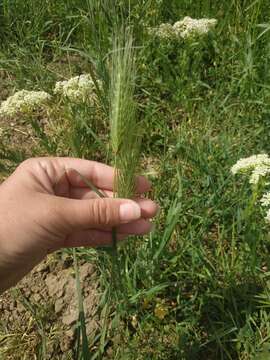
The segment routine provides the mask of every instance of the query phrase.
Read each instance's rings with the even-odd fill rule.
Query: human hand
[[[143,193],[150,190],[150,185],[146,178],[140,176],[136,178],[136,190],[138,197],[133,200],[112,198],[113,179],[114,171],[110,166],[91,161],[71,158],[33,158],[22,163],[7,180],[0,185],[0,293],[17,282],[50,252],[67,247],[88,246],[92,247],[109,245],[112,243],[111,228],[116,226],[118,239],[123,239],[130,234],[145,234],[151,230],[151,224],[149,219],[156,215],[158,207],[153,201],[140,197]],[[85,183],[79,173],[108,195],[108,198],[99,198]]]

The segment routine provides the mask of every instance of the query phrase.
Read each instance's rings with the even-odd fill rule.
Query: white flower
[[[269,206],[270,206],[270,192],[268,192],[264,194],[260,201],[261,205],[266,207]]]
[[[259,154],[257,155],[253,155],[249,157],[238,160],[236,164],[230,169],[233,174],[240,173],[244,173],[251,172],[250,178],[249,180],[250,184],[256,185],[262,177],[265,177],[270,174],[270,157],[266,154]],[[264,194],[260,200],[261,206],[270,207],[270,190]],[[265,218],[266,221],[270,223],[270,209],[269,209]],[[263,182],[263,186],[269,185],[269,182]]]
[[[242,159],[238,160],[236,164],[232,166],[231,170],[232,174],[236,175],[235,174],[240,172],[244,173],[250,171],[251,171],[251,175],[249,181],[252,184],[257,184],[261,177],[265,177],[266,175],[270,174],[270,159],[268,155],[266,154],[259,154],[257,155],[253,155],[247,158]]]
[[[186,16],[183,20],[176,22],[173,26],[173,28],[176,34],[180,37],[184,39],[194,36],[201,36],[207,34],[210,30],[210,29],[214,28],[218,20],[214,19],[209,19],[205,18],[201,19],[194,19],[190,17]]]
[[[270,167],[269,163],[268,165],[261,164],[263,165],[260,165],[256,166],[252,172],[249,180],[250,184],[257,184],[261,177],[265,177],[266,175],[270,173]]]
[[[150,28],[149,30],[149,34],[157,37],[163,40],[167,40],[172,39],[175,35],[175,33],[172,25],[168,23],[164,23],[159,26],[160,27],[154,28]]]
[[[270,222],[270,209],[269,209],[265,217],[265,220],[268,222]]]
[[[155,28],[149,29],[149,34],[157,37],[163,40],[180,39],[185,39],[196,36],[202,36],[208,33],[211,29],[215,27],[217,20],[215,19],[209,19],[205,18],[199,19],[194,19],[187,16],[182,20],[177,22],[173,25],[166,23],[164,23]]]
[[[17,114],[30,114],[47,103],[51,98],[49,94],[43,91],[32,91],[22,90],[17,92],[2,103],[0,107],[0,116],[13,116]]]
[[[90,75],[91,74],[83,74],[72,78],[68,79],[70,80],[57,82],[54,89],[54,93],[62,96],[68,98],[72,102],[79,103],[83,103],[88,100],[92,101],[95,97],[94,88],[95,90],[95,85]]]
[[[263,166],[270,166],[270,159],[267,154],[260,154],[256,155],[253,155],[247,158],[245,158],[238,160],[236,164],[232,166],[231,171],[234,175],[239,172],[246,172],[246,171],[255,169],[256,167]]]

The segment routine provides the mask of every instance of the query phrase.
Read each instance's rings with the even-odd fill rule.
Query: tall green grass
[[[159,1],[87,2],[76,0],[53,3],[28,2],[29,8],[19,1],[2,1],[1,53],[0,66],[10,77],[10,87],[23,87],[50,88],[59,74],[48,71],[47,64],[67,55],[72,59],[65,66],[74,74],[91,69],[103,82],[99,99],[103,110],[97,114],[95,130],[105,142],[109,142],[109,123],[104,123],[110,112],[109,92],[110,74],[108,65],[113,45],[113,31],[123,16],[133,28],[134,44],[138,50],[136,86],[134,91],[139,102],[137,115],[146,134],[141,145],[142,171],[150,175],[153,185],[153,196],[161,205],[155,232],[143,238],[132,239],[118,251],[121,267],[121,280],[127,291],[129,302],[121,302],[121,317],[117,316],[115,304],[109,301],[111,289],[110,258],[98,252],[95,260],[100,278],[101,297],[98,311],[103,322],[94,344],[89,344],[94,358],[139,359],[267,359],[269,355],[269,234],[261,213],[254,207],[246,217],[250,194],[249,186],[231,177],[229,170],[236,160],[254,153],[270,151],[268,135],[270,110],[269,58],[269,5],[266,1],[232,0],[221,3],[217,1]],[[194,17],[214,17],[219,21],[216,30],[199,44],[190,46],[171,44],[164,47],[149,38],[144,28],[166,22],[172,23],[187,15]],[[90,143],[86,146],[101,159],[111,161],[114,155],[102,155],[99,147]],[[93,259],[93,254],[85,248],[77,252],[80,259]],[[14,163],[19,160],[18,146],[12,146]],[[80,59],[81,65],[74,64],[73,53]],[[34,14],[38,15],[31,25],[27,22]],[[17,31],[12,32],[10,23]],[[165,315],[160,317],[160,308]]]

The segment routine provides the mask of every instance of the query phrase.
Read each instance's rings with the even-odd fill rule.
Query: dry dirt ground
[[[75,347],[75,335],[77,326],[78,310],[75,276],[70,256],[65,257],[56,254],[40,264],[14,288],[4,293],[0,298],[0,360],[36,359],[38,354],[42,354],[42,359],[72,359],[72,352]],[[87,332],[91,340],[98,326],[98,322],[95,313],[98,300],[97,283],[94,268],[91,264],[85,263],[80,265],[80,276],[83,292]]]

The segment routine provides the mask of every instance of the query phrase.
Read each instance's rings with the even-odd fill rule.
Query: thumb
[[[62,198],[58,197],[57,200],[57,214],[55,218],[58,224],[65,227],[69,231],[73,231],[79,229],[85,229],[106,226],[115,226],[137,220],[141,217],[141,207],[134,201],[126,199],[106,198],[100,198],[85,200],[77,200]]]

